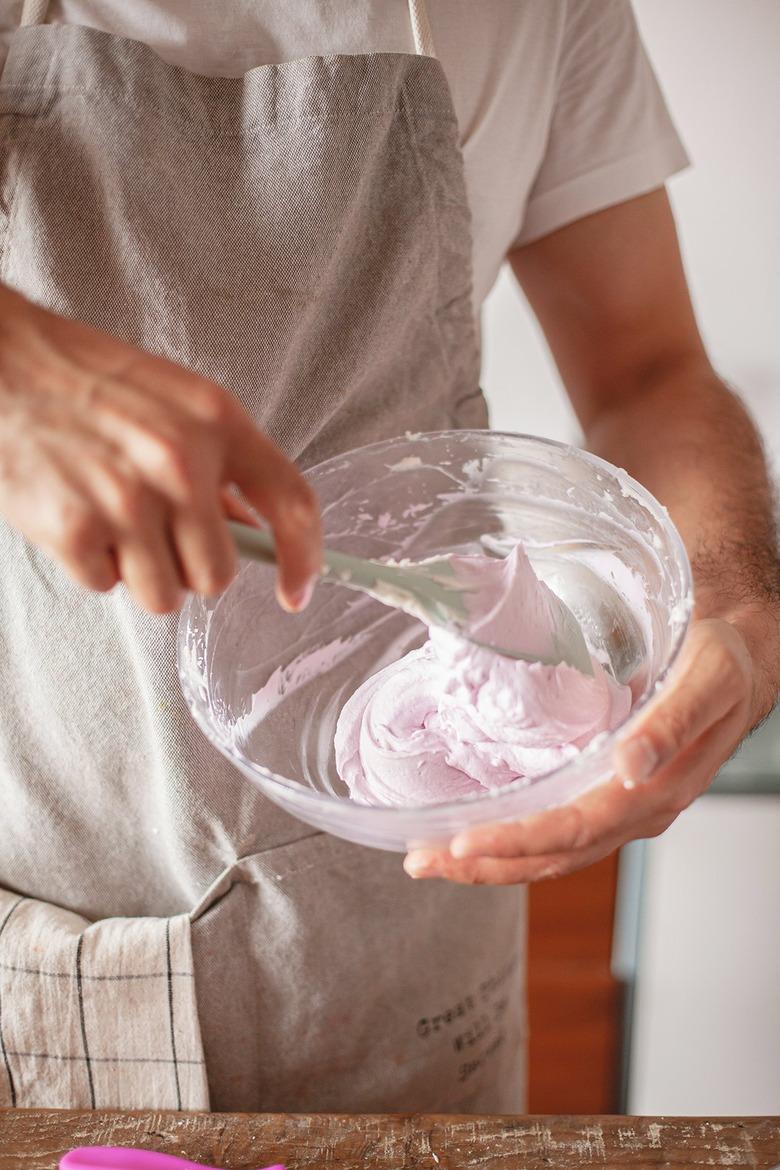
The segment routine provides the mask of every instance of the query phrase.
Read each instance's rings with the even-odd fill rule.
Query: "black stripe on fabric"
[[[187,978],[194,978],[193,972],[170,971],[135,974],[97,975],[82,974],[82,982],[99,981],[122,981],[150,979]],[[73,972],[56,972],[19,966],[12,964],[0,962],[0,969],[6,970],[17,973],[26,974],[48,978],[73,979]]]
[[[5,1043],[2,1024],[2,1004],[0,1000],[0,1049],[10,1088],[11,1107],[15,1108],[17,1101],[16,1089],[9,1058],[10,1054],[7,1049]],[[25,899],[20,896],[12,905],[8,911],[0,926],[0,934],[1,936],[12,915],[18,907]]]
[[[89,1060],[91,1064],[105,1063],[162,1064],[174,1064],[170,1058],[118,1057],[99,1057],[91,1054]],[[44,1052],[35,1052],[15,1050],[8,1050],[10,1056],[32,1059],[41,1059],[70,1062],[86,1062],[86,1058],[82,1055],[51,1054]],[[205,1060],[198,1060],[177,1058],[177,1064],[181,1066],[201,1066],[205,1064]]]
[[[86,1029],[82,981],[81,958],[84,937],[82,933],[79,937],[76,953],[76,982],[82,1040],[90,1093],[91,1105],[92,1110],[96,1108],[96,1100],[93,1076],[88,1046]]]
[[[176,1048],[174,1017],[174,1001],[171,956],[170,927],[169,918],[166,922],[166,957],[168,980],[168,999],[171,1046],[176,1092],[177,1110],[181,1111],[182,1107],[181,1091]]]

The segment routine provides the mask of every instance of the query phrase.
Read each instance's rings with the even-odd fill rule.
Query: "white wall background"
[[[773,1115],[780,1113],[780,818],[780,797],[711,796],[699,802],[651,846],[641,945],[628,1109],[632,1114]]]
[[[777,802],[719,797],[699,802],[665,837],[651,843],[630,1111],[647,1113],[780,1113],[780,813]],[[670,190],[699,321],[717,369],[744,395],[764,435],[773,461],[780,468],[780,0],[634,0],[640,25],[672,110],[695,166],[671,182]],[[503,273],[488,301],[484,318],[484,383],[495,427],[572,440],[578,429],[540,334],[509,274]]]

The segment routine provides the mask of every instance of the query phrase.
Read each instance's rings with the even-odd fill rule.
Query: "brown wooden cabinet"
[[[574,875],[533,885],[530,890],[528,984],[530,1040],[529,1047],[529,1092],[528,1109],[530,1113],[610,1113],[618,1111],[620,1048],[623,992],[621,984],[611,975],[611,958],[619,855],[615,855]]]

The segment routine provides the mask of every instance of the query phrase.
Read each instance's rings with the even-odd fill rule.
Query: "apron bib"
[[[86,593],[7,525],[0,525],[0,687],[0,1105],[195,1109],[515,1112],[523,1105],[523,891],[411,882],[396,857],[314,833],[266,800],[203,738],[183,704],[176,673],[175,619],[146,616],[119,586],[108,595]],[[172,359],[232,389],[260,427],[304,467],[353,446],[402,433],[486,424],[472,305],[469,216],[453,106],[420,0],[409,0],[417,54],[316,57],[257,68],[238,79],[204,77],[167,65],[148,46],[87,28],[44,24],[45,4],[28,2],[0,80],[0,279],[44,306]]]

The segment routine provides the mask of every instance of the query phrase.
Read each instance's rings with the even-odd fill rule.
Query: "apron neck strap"
[[[20,21],[20,25],[24,26],[40,24],[44,22],[49,4],[49,0],[24,0]]]
[[[432,57],[436,56],[431,28],[429,23],[425,0],[407,0],[415,47],[415,51],[417,55]]]

